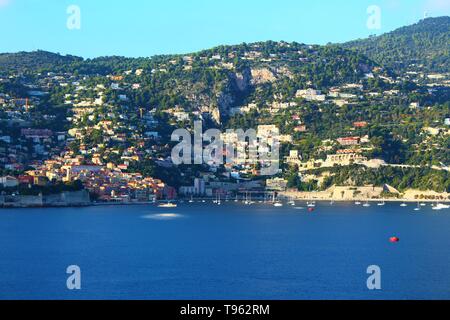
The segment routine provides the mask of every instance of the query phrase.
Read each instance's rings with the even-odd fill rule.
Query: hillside
[[[315,88],[321,90],[346,83],[360,82],[376,67],[375,63],[361,54],[333,46],[311,46],[297,43],[275,42],[260,42],[260,43],[223,46],[183,56],[160,56],[149,58],[104,57],[86,60],[70,56],[63,56],[42,51],[29,53],[5,54],[0,56],[0,71],[47,71],[69,73],[76,73],[80,75],[104,76],[124,73],[128,70],[142,69],[144,77],[127,76],[127,81],[139,83],[141,90],[128,96],[134,104],[144,106],[158,106],[160,110],[181,106],[184,110],[210,114],[215,122],[219,123],[230,116],[231,109],[252,103],[260,105],[269,105],[277,99],[292,100],[299,89]]]
[[[58,70],[72,63],[81,61],[84,59],[73,56],[65,56],[58,54],[40,50],[39,51],[12,53],[0,53],[0,72],[24,72],[28,71],[33,72],[38,71],[41,69],[49,69]]]
[[[450,38],[450,17],[447,16],[443,17],[422,19],[419,23],[413,25],[400,28],[392,32],[378,36],[349,42],[343,45],[345,48],[355,50],[365,55],[384,66],[397,70],[405,70],[415,63],[416,66],[423,65],[424,71],[441,72],[450,72],[449,58]]]

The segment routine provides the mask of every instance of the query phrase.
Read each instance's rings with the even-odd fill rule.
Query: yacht
[[[380,203],[378,203],[378,206],[385,206],[385,201],[384,201]]]
[[[405,203],[403,203],[399,206],[403,207],[407,207],[408,205]]]
[[[307,205],[307,207],[312,208],[316,207],[316,203],[314,202],[308,202]]]
[[[177,204],[175,203],[168,202],[166,203],[162,203],[157,206],[160,208],[177,208]]]
[[[433,207],[433,210],[438,210],[449,209],[450,207],[450,205],[448,205],[439,203],[437,204]]]
[[[280,202],[275,202],[274,205],[276,207],[283,207],[283,204]]]
[[[365,207],[370,207],[371,206],[369,202],[368,201],[362,206]]]

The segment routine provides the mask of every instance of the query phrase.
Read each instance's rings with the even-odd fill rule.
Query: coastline
[[[355,202],[382,203],[406,203],[410,204],[414,203],[437,204],[439,203],[444,204],[450,204],[450,200],[429,200],[393,199],[386,198],[374,199],[366,199],[362,198],[351,200],[344,200],[328,199],[309,197],[311,198],[294,199],[294,201],[299,202],[333,203],[343,203],[354,204]],[[151,205],[155,206],[155,202],[93,202],[89,204],[77,205],[45,205],[39,206],[35,205],[23,206],[16,206],[12,205],[10,206],[0,205],[0,211],[3,209],[22,209],[57,208],[72,208],[95,207],[101,207],[103,206],[108,207],[131,206],[140,206]],[[193,200],[197,203],[204,200],[204,204],[207,205],[211,204],[215,200],[212,198],[202,198]],[[258,203],[264,199],[254,199],[255,204],[265,204],[269,205],[273,203],[270,201],[263,203]],[[186,203],[187,199],[181,199],[177,200],[173,200],[172,202],[179,203]],[[228,201],[223,201],[226,203],[231,203],[242,204],[242,200],[236,203],[233,199]],[[283,199],[283,203],[289,200]]]

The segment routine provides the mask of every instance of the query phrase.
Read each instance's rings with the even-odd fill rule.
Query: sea
[[[417,212],[415,203],[402,208],[397,202],[379,206],[374,202],[369,208],[350,203],[317,203],[314,212],[308,211],[306,203],[286,204],[282,207],[261,203],[249,205],[229,201],[218,205],[211,202],[180,203],[177,208],[159,208],[154,205],[112,205],[69,208],[0,209],[0,299],[15,299],[160,300],[297,300],[324,299],[328,300],[355,299],[371,300],[388,299],[450,299],[450,210],[434,211],[429,204]],[[391,237],[397,237],[399,242],[390,242]]]

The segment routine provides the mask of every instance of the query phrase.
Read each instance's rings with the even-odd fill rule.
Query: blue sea
[[[450,210],[433,211],[430,206],[416,212],[414,203],[405,208],[393,203],[380,208],[375,204],[368,208],[351,204],[338,204],[318,203],[315,212],[308,214],[305,203],[279,208],[262,204],[247,206],[230,202],[220,206],[209,203],[184,203],[173,209],[164,209],[149,205],[123,206],[99,206],[80,208],[0,209],[0,299],[277,299],[450,299]],[[67,290],[67,266],[78,265],[81,271],[81,290]],[[367,267],[377,265],[381,270],[381,290],[370,291],[367,287]],[[388,240],[393,236],[400,237],[400,242],[392,243]]]

